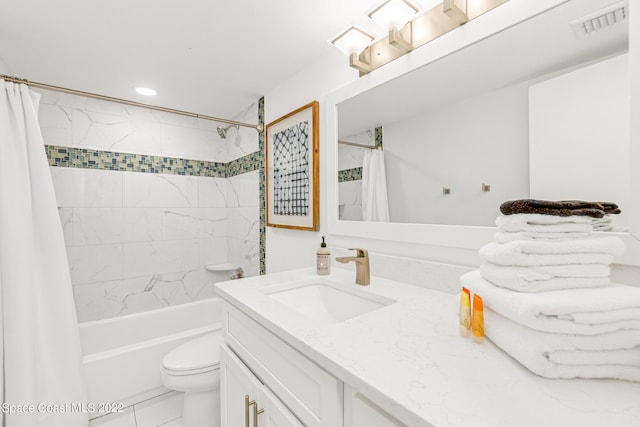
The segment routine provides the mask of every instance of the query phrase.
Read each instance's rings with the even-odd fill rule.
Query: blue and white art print
[[[318,103],[315,101],[267,125],[266,171],[267,177],[267,226],[293,228],[305,230],[317,230],[319,213],[318,164]]]
[[[309,212],[310,173],[309,154],[309,121],[303,121],[275,134],[273,145],[273,176],[274,180],[273,187],[274,193],[273,198],[275,215],[307,216]]]

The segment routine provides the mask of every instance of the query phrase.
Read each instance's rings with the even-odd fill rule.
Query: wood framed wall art
[[[266,190],[267,226],[312,231],[319,231],[319,103],[314,101],[268,124],[266,128]]]

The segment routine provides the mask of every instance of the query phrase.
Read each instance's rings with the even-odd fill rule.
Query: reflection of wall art
[[[319,139],[318,102],[314,101],[266,125],[266,134],[267,138],[266,151],[267,202],[267,226],[315,231],[319,230],[319,162],[318,143]]]

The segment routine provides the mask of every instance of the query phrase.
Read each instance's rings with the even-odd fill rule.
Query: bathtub
[[[113,402],[127,406],[140,402],[168,391],[162,384],[160,374],[161,360],[168,351],[189,340],[207,333],[216,331],[220,334],[222,302],[218,297],[204,300],[110,319],[86,322],[79,325],[81,343],[90,401],[96,404]]]

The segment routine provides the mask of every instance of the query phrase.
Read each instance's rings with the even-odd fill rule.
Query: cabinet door
[[[258,399],[261,383],[242,362],[227,346],[222,344],[220,357],[221,361],[220,369],[221,381],[221,427],[258,427],[253,424],[253,409],[248,403],[246,396],[249,396],[249,402]]]
[[[310,427],[340,427],[342,423],[342,382],[328,373],[282,340],[236,308],[225,302],[223,308],[223,335],[225,342],[253,373],[258,376],[274,395],[289,408],[304,425]]]
[[[345,386],[344,403],[344,427],[404,427],[405,425],[384,411],[356,390],[349,387]]]
[[[259,416],[259,427],[304,427],[288,408],[286,408],[265,386],[261,386],[259,403],[264,410]]]

